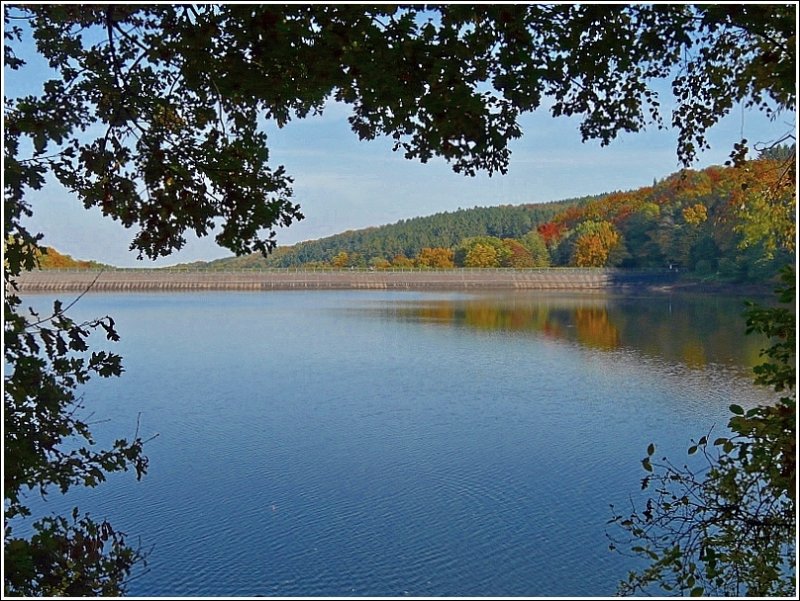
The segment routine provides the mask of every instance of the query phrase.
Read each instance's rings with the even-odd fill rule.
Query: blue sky
[[[521,122],[524,137],[511,143],[512,156],[508,175],[467,177],[453,173],[444,161],[435,159],[426,164],[404,159],[401,153],[392,153],[390,139],[360,142],[347,124],[348,107],[331,103],[323,115],[293,122],[281,130],[268,123],[271,165],[283,164],[294,178],[295,200],[301,204],[306,219],[277,232],[280,245],[318,238],[348,230],[390,223],[401,219],[476,206],[544,202],[648,185],[680,169],[676,157],[676,132],[672,129],[620,135],[610,146],[601,148],[597,141],[581,142],[576,119],[551,117],[545,108],[524,116]],[[34,215],[27,223],[31,230],[45,233],[44,242],[76,258],[96,260],[120,266],[165,265],[230,256],[230,252],[215,245],[213,236],[202,240],[191,238],[183,250],[157,262],[139,261],[128,248],[133,232],[102,216],[98,210],[86,210],[74,196],[54,182],[29,197]],[[701,155],[695,168],[724,163],[733,146],[742,136],[753,142],[768,142],[795,128],[795,115],[782,115],[773,123],[758,112],[738,107],[710,132],[711,150]],[[4,97],[36,92],[46,71],[34,61],[24,74],[6,73]]]

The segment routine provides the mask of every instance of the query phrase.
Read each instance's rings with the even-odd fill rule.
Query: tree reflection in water
[[[577,343],[588,348],[604,351],[628,349],[698,368],[713,363],[749,368],[758,363],[758,353],[764,342],[756,337],[744,335],[743,298],[687,295],[620,296],[590,293],[569,295],[520,292],[516,293],[456,298],[412,301],[393,305],[391,312],[398,319],[486,331],[500,331],[526,333]]]

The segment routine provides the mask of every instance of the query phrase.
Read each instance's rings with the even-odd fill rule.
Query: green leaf
[[[647,471],[652,472],[653,470],[649,457],[642,459],[642,464],[643,468]]]
[[[744,409],[740,406],[736,404],[732,404],[729,406],[729,410],[733,413],[737,415],[743,415],[744,413]]]
[[[648,456],[652,456],[654,454],[655,450],[655,445],[652,443],[650,443],[647,448],[647,454]]]
[[[704,587],[699,586],[692,589],[691,588],[690,595],[692,597],[698,597],[703,596],[704,591]]]
[[[687,450],[688,454],[691,455],[695,454],[698,449],[698,447],[697,445],[693,445]]]

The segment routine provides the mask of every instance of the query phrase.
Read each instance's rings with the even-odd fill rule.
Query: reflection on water
[[[472,328],[477,330],[527,333],[576,343],[597,350],[630,349],[695,368],[700,368],[709,364],[723,364],[750,368],[759,362],[759,351],[765,344],[761,337],[744,335],[743,298],[684,295],[633,297],[591,294],[567,296],[537,292],[519,292],[510,294],[413,301],[387,304],[380,309],[381,314],[402,320]]]
[[[620,344],[620,337],[619,330],[610,319],[606,308],[577,308],[574,312],[575,327],[577,338],[582,344],[600,349],[608,350],[618,348]]]

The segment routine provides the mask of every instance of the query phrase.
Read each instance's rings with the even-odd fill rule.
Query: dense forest
[[[290,267],[308,264],[364,267],[394,261],[396,265],[410,266],[425,248],[454,248],[466,238],[481,236],[491,236],[499,239],[519,238],[555,217],[569,207],[581,205],[597,198],[593,196],[544,204],[509,205],[472,208],[403,220],[392,224],[346,232],[317,240],[302,242],[290,247],[280,247],[266,259],[257,254],[211,262],[211,267],[255,267],[259,266]]]
[[[479,207],[405,220],[389,225],[358,230],[278,249],[267,259],[257,254],[200,264],[209,268],[288,267],[370,267],[378,269],[394,267],[444,268],[457,267],[584,267],[663,268],[739,281],[761,280],[772,276],[780,266],[793,261],[775,235],[756,230],[769,226],[767,216],[759,220],[759,201],[767,192],[785,195],[789,211],[794,188],[784,182],[784,158],[794,155],[794,148],[780,147],[738,167],[714,166],[701,170],[683,170],[643,188],[545,204],[511,206]]]

